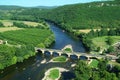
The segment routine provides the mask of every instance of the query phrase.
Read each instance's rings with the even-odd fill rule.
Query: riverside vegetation
[[[4,69],[5,67],[9,66],[18,62],[23,62],[24,59],[28,59],[30,57],[35,55],[35,52],[34,47],[41,47],[46,48],[44,47],[49,47],[50,45],[54,40],[54,36],[53,34],[46,25],[42,26],[38,25],[35,27],[29,26],[23,23],[13,22],[13,26],[15,26],[23,29],[11,31],[10,29],[10,31],[0,32],[0,40],[4,41],[3,42],[7,41],[7,43],[4,43],[0,45],[0,69]],[[2,27],[4,25],[3,23]],[[43,28],[44,27],[46,28]]]

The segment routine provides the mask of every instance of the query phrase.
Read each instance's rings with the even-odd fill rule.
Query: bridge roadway
[[[92,58],[96,58],[99,59],[107,57],[103,55],[94,54],[90,54],[77,52],[69,52],[60,50],[52,49],[39,48],[35,47],[35,51],[38,52],[39,51],[43,53],[43,54],[47,51],[51,54],[49,55],[53,55],[54,52],[58,54],[60,56],[63,54],[65,54],[69,57],[74,56],[78,56],[76,57],[80,59],[81,56],[87,57],[88,60]]]

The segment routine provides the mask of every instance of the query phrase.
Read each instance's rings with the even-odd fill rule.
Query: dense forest
[[[94,2],[82,4],[65,5],[65,6],[58,7],[54,9],[47,9],[33,8],[19,11],[16,13],[14,13],[14,16],[11,16],[11,19],[28,20],[28,19],[32,21],[37,21],[41,19],[52,21],[57,24],[61,26],[63,28],[69,31],[71,31],[73,29],[80,29],[93,28],[110,27],[119,27],[120,23],[119,21],[120,21],[119,15],[120,13],[120,1],[105,1],[103,2]]]
[[[52,21],[57,24],[61,26],[63,28],[69,31],[71,31],[73,29],[80,29],[93,28],[110,27],[119,27],[120,23],[119,21],[120,21],[119,15],[120,13],[120,1],[105,1],[103,2],[94,2],[81,4],[77,4],[61,6],[56,8],[50,9],[33,8],[23,8],[23,7],[15,9],[16,10],[5,10],[4,12],[0,11],[2,13],[4,13],[6,11],[5,15],[1,15],[1,19],[4,19],[6,15],[7,17],[7,18],[15,20],[25,20],[38,21],[42,19]]]
[[[46,12],[45,18],[54,22],[58,24],[64,28],[69,31],[72,29],[79,29],[92,28],[109,27],[118,27],[120,24],[120,20],[119,16],[120,12],[120,2],[116,2],[112,1],[113,2],[97,2],[82,4],[68,5],[56,8],[51,11],[47,13]]]

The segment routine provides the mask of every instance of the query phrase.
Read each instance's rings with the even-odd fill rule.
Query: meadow
[[[12,43],[19,44],[32,44],[36,46],[36,45],[40,43],[44,43],[45,39],[49,37],[50,35],[51,37],[51,31],[49,30],[42,29],[38,29],[34,28],[36,29],[28,29],[18,30],[12,31],[8,31],[1,33],[0,34],[0,39],[7,40],[8,42],[9,43],[14,44]]]
[[[94,45],[94,46],[99,47],[103,49],[105,49],[109,47],[110,46],[106,43],[108,36],[104,36],[102,37],[97,37],[92,39],[92,41]],[[112,40],[113,40],[113,44],[111,45],[113,45],[118,42],[120,41],[120,36],[111,36]]]

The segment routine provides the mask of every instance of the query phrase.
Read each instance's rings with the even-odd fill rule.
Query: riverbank
[[[19,27],[23,29],[16,30],[12,30],[3,32],[0,32],[0,37],[1,35],[0,40],[1,40],[0,47],[0,51],[2,51],[2,53],[0,53],[1,60],[0,61],[0,70],[4,69],[6,67],[16,64],[18,62],[23,62],[24,60],[36,55],[34,47],[45,47],[43,48],[47,47],[46,48],[51,46],[55,40],[55,38],[53,32],[49,29],[44,29],[32,27],[29,28],[28,26],[26,29],[25,25],[23,26]],[[7,41],[8,44],[6,44],[5,45],[4,40]],[[18,46],[16,45],[20,45],[20,47]],[[15,26],[17,27],[21,26],[19,25],[20,26]],[[46,27],[48,26],[43,26]]]
[[[51,80],[53,79],[49,78],[50,72],[51,70],[58,69],[59,70],[59,74],[58,78],[54,79],[57,80],[61,77],[61,72],[65,72],[70,71],[64,68],[57,67],[55,68],[51,68],[46,71],[45,74],[44,78],[41,80]]]

